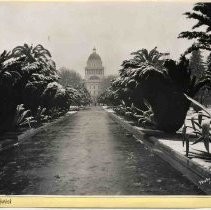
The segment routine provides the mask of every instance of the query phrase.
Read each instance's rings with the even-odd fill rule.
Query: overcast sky
[[[5,49],[10,50],[16,46],[26,43],[35,45],[42,44],[51,51],[53,57],[58,67],[64,66],[77,71],[83,75],[87,59],[94,45],[102,59],[106,74],[116,74],[123,60],[129,57],[131,52],[142,48],[153,49],[156,45],[160,51],[166,52],[170,52],[172,58],[176,60],[183,51],[190,45],[190,41],[182,39],[177,39],[178,34],[183,31],[191,29],[194,23],[192,20],[186,19],[183,13],[192,9],[193,3],[189,2],[177,2],[172,3],[166,2],[129,2],[119,3],[109,2],[105,3],[101,2],[76,2],[50,3],[46,2],[34,3],[12,3],[0,2],[0,52]]]

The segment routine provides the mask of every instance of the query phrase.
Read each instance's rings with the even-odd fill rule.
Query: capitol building
[[[85,83],[86,87],[90,94],[94,102],[95,102],[97,98],[101,92],[101,87],[102,81],[104,77],[104,67],[103,67],[101,58],[96,52],[96,48],[94,48],[93,51],[88,58],[86,67],[85,68]]]

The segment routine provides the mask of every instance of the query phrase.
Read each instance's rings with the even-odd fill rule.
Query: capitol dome
[[[94,48],[93,51],[92,55],[91,53],[90,56],[88,58],[87,65],[87,69],[98,69],[102,68],[102,62],[101,58],[96,52],[96,48]]]
[[[104,76],[104,68],[102,65],[102,61],[100,56],[96,53],[96,49],[94,48],[92,53],[89,55],[85,69],[85,84],[87,89],[91,96],[93,100],[93,103],[95,100],[95,104],[98,96],[102,91],[102,83]]]

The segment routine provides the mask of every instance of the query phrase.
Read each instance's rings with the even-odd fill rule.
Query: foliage
[[[142,49],[132,53],[130,54],[133,55],[133,58],[123,61],[122,66],[120,70],[120,77],[116,78],[112,83],[111,88],[110,90],[115,92],[113,99],[117,94],[120,100],[118,101],[124,100],[127,104],[128,98],[130,101],[131,90],[129,89],[136,88],[137,88],[141,82],[141,80],[144,80],[147,76],[149,73],[154,72],[158,74],[162,74],[163,67],[161,66],[164,64],[165,58],[168,54],[169,53],[161,53],[157,51],[157,47],[155,47],[155,48],[148,52],[146,49]],[[109,94],[110,96],[113,94]]]
[[[108,87],[112,84],[110,83],[116,79],[114,78],[118,78],[117,77],[116,75],[107,75],[109,76],[105,76],[102,80],[101,85],[101,92],[103,92],[108,88],[110,88]]]
[[[98,99],[99,102],[104,104],[116,106],[121,105],[121,101],[125,101],[126,107],[131,107],[132,104],[140,110],[144,111],[148,111],[148,117],[153,115],[151,126],[167,132],[174,132],[180,128],[183,125],[190,103],[184,95],[184,93],[192,97],[194,97],[200,89],[210,84],[211,78],[207,73],[201,78],[196,78],[196,76],[192,75],[188,59],[183,55],[178,62],[170,59],[167,59],[168,53],[161,53],[157,51],[157,48],[155,48],[149,52],[145,49],[132,53],[133,57],[129,60],[123,61],[118,77],[112,82],[110,87],[103,92]],[[146,100],[150,105],[150,109],[146,104]]]
[[[58,116],[68,111],[69,107],[76,96],[69,94],[69,90],[58,83],[59,77],[54,60],[52,60],[50,52],[41,45],[34,46],[25,44],[22,46],[17,46],[10,52],[4,51],[0,56],[0,97],[1,101],[0,106],[0,131],[4,131],[9,129],[13,123],[21,125],[22,123],[19,122],[16,109],[18,105],[23,104],[26,110],[30,110],[30,113],[35,120],[40,123],[49,119],[53,116]],[[88,102],[83,98],[88,96],[82,85],[80,91],[77,91],[78,99],[77,104],[87,104]]]
[[[192,51],[189,63],[189,67],[191,70],[192,75],[195,75],[197,79],[201,78],[204,74],[205,70],[205,68],[203,60],[201,53],[201,52],[199,49],[197,50]]]
[[[80,96],[78,101],[75,102],[75,104],[78,104],[80,106],[85,106],[90,104],[91,102],[91,98],[90,94],[86,88],[84,83],[79,87],[81,88],[77,89],[79,96]]]
[[[31,124],[37,122],[34,119],[30,114],[30,110],[27,110],[25,109],[23,104],[21,104],[17,106],[16,111],[15,117],[14,117],[12,126],[15,128],[24,127],[26,126],[31,127]]]
[[[207,62],[206,63],[207,67],[207,71],[210,72],[211,72],[211,53],[210,53],[207,58]]]
[[[121,101],[119,97],[120,93],[119,93],[120,91],[119,90],[115,90],[113,86],[111,87],[109,87],[103,92],[102,93],[98,98],[98,100],[97,98],[98,103],[102,104],[106,104],[110,106],[115,105],[113,106],[118,105],[122,102]]]
[[[167,71],[167,74],[180,90],[190,96],[195,96],[198,91],[204,86],[208,84],[210,84],[210,79],[207,74],[204,74],[204,76],[199,78],[195,77],[197,76],[193,74],[192,73],[193,70],[188,60],[185,56],[181,56],[179,62],[178,62],[171,60],[167,60],[164,65]]]
[[[63,67],[59,69],[59,74],[60,80],[59,78],[59,83],[65,87],[69,87],[68,86],[76,89],[80,87],[82,85],[83,81],[79,73],[78,73],[73,70],[69,70],[68,68],[64,67]]]
[[[62,67],[59,72],[60,80],[59,78],[59,83],[65,87],[66,87],[67,91],[71,98],[70,101],[71,101],[71,105],[76,105],[78,106],[83,105],[87,105],[91,103],[91,97],[88,91],[85,86],[84,82],[81,77],[79,73],[75,72],[74,70],[70,70],[64,67]]]
[[[145,103],[148,109],[144,111],[144,110],[139,109],[133,105],[132,103],[130,107],[126,105],[124,101],[122,101],[120,105],[115,107],[114,106],[114,111],[120,115],[122,115],[126,117],[127,119],[136,121],[138,125],[142,126],[143,127],[150,127],[155,126],[154,115],[151,105],[145,100]]]
[[[163,65],[169,53],[160,53],[157,49],[157,47],[155,47],[155,48],[150,51],[149,51],[146,49],[142,49],[135,52],[132,52],[131,55],[133,55],[133,58],[128,60],[123,61],[122,66],[123,67],[120,71],[120,75],[124,75],[126,72],[126,70],[132,69],[136,69],[142,67],[143,62],[144,64],[152,66],[158,69],[158,70],[162,70],[163,69]]]
[[[184,38],[191,39],[195,40],[194,44],[189,48],[187,50],[185,53],[186,54],[198,49],[203,49],[211,51],[211,34],[209,33],[211,30],[211,4],[209,3],[196,3],[193,8],[193,12],[187,12],[184,14],[188,17],[186,18],[197,20],[197,23],[191,28],[194,30],[190,31],[186,31],[179,34],[179,38]],[[205,27],[206,29],[207,30],[202,30],[202,25],[204,29]],[[194,29],[201,29],[201,31],[197,30]]]
[[[22,45],[24,46],[19,46],[15,47],[12,51],[12,57],[18,57],[16,58],[24,57],[25,59],[24,61],[26,65],[29,64],[36,62],[40,64],[46,68],[42,68],[43,72],[41,73],[46,73],[47,75],[54,74],[55,72],[56,66],[54,61],[52,59],[51,61],[51,56],[50,52],[41,45],[40,44],[34,47],[32,45],[30,46],[26,44]]]
[[[191,102],[193,103],[206,113],[210,118],[211,116],[209,112],[206,107],[205,107],[201,104],[189,96],[185,94],[184,94],[187,99]]]
[[[183,148],[186,142],[186,155],[188,158],[189,150],[189,135],[187,133],[187,128],[190,126],[186,126],[185,123],[182,129],[183,143]]]
[[[37,122],[39,124],[40,124],[45,121],[48,120],[49,117],[46,113],[46,108],[41,108],[43,107],[39,106],[35,115],[34,118]]]
[[[156,127],[156,124],[153,111],[152,108],[152,107],[147,100],[145,100],[145,104],[147,108],[147,110],[146,111],[135,109],[138,110],[140,112],[142,112],[138,115],[135,116],[138,117],[138,124],[142,126],[142,127],[149,126],[152,128],[152,127]]]
[[[191,75],[195,77],[199,82],[199,80],[203,80],[207,73],[205,67],[205,63],[204,65],[202,54],[201,56],[201,52],[198,48],[198,50],[193,50],[191,53],[189,65],[189,69],[191,70]],[[200,101],[200,103],[204,103],[206,96],[207,91],[209,87],[207,83],[205,86],[201,88],[198,92],[195,97],[196,100]],[[197,107],[192,104],[193,108],[197,111]]]
[[[196,144],[200,142],[203,142],[206,150],[209,154],[209,144],[211,141],[211,136],[210,129],[211,131],[210,125],[211,119],[211,115],[207,109],[201,104],[195,100],[190,97],[186,95],[185,95],[188,100],[189,100],[201,109],[202,111],[199,112],[198,111],[196,119],[194,116],[190,119],[191,121],[191,126],[188,126],[184,124],[182,133],[183,135],[183,147],[185,142],[186,144],[186,156],[188,156],[189,152],[189,146],[190,148],[189,142],[190,142],[189,138],[190,138],[187,132],[187,128],[191,128],[193,133],[196,134],[197,138],[196,139],[192,144],[192,145]]]

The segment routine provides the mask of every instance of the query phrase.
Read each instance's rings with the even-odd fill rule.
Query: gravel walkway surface
[[[178,172],[168,164],[150,151],[142,144],[138,142],[125,130],[115,123],[101,107],[93,107],[86,110],[80,111],[74,115],[55,125],[27,140],[12,150],[0,154],[0,194],[55,195],[184,195],[182,194],[191,195],[203,194],[199,189],[185,178],[182,174]]]

